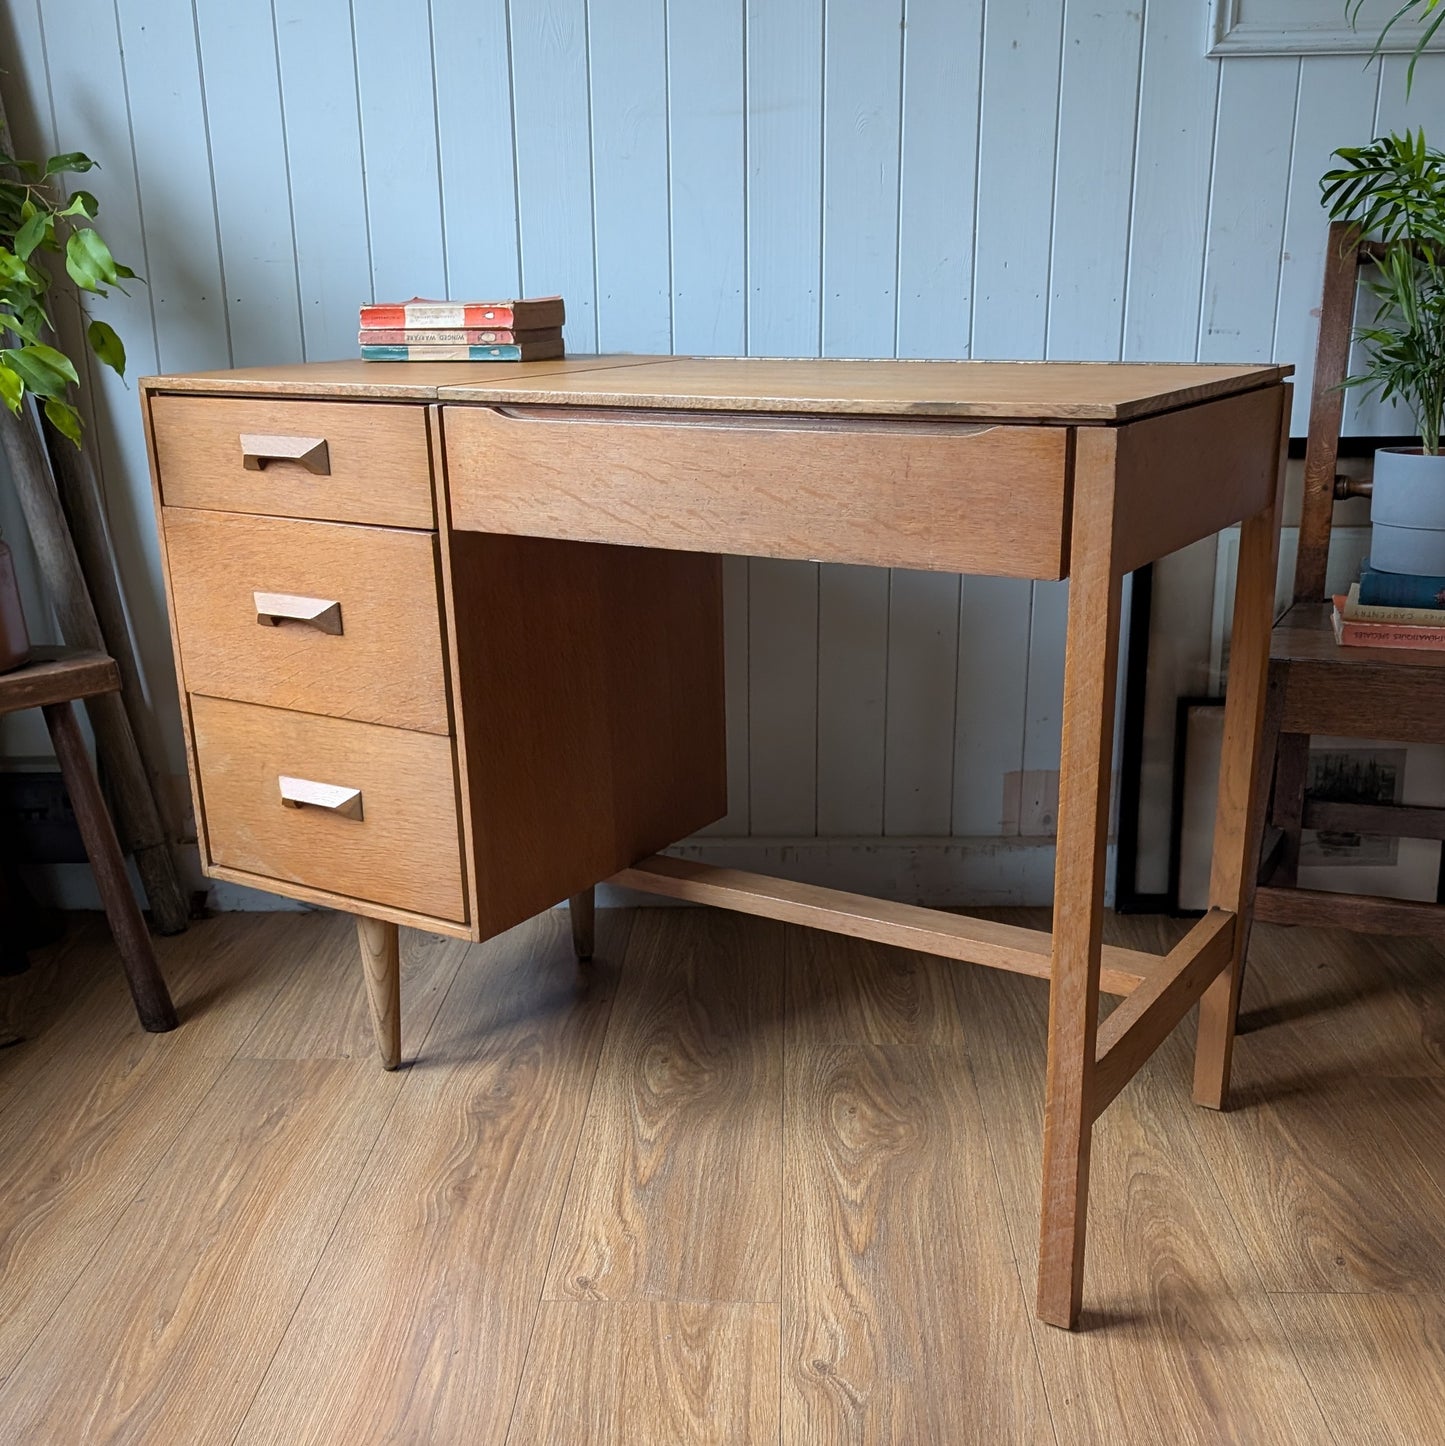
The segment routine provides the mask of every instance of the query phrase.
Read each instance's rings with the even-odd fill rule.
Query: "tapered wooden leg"
[[[156,960],[150,937],[126,874],[123,857],[71,704],[67,702],[45,706],[44,715],[110,928],[114,936],[137,1013],[145,1030],[164,1033],[176,1027],[177,1015]]]
[[[1233,912],[1236,919],[1230,964],[1214,981],[1200,1000],[1193,1094],[1196,1103],[1221,1110],[1227,1101],[1239,1004],[1273,757],[1264,748],[1270,702],[1270,650],[1279,541],[1278,509],[1287,454],[1291,388],[1284,387],[1279,470],[1274,504],[1244,522],[1240,538],[1209,899],[1211,907]],[[1276,678],[1274,706],[1277,731],[1282,678]]]
[[[396,924],[361,916],[357,920],[357,931],[373,1027],[383,1069],[394,1070],[399,1066],[401,1058],[400,1023],[400,967],[399,930]]]
[[[595,929],[595,888],[590,888],[569,897],[569,907],[571,930],[574,950],[579,962],[589,962],[593,956]]]
[[[1106,848],[1121,586],[1113,561],[1114,467],[1117,440],[1113,429],[1080,429],[1078,434],[1066,656],[1045,1111],[1037,1314],[1047,1323],[1070,1329],[1076,1322],[1081,1305],[1090,1156]]]

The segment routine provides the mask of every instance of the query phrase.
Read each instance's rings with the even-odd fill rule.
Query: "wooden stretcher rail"
[[[640,891],[832,931],[862,939],[1046,979],[1050,977],[1052,938],[1047,932],[970,917],[659,855],[619,872],[608,882]],[[1154,979],[1166,961],[1161,956],[1120,948],[1104,947],[1099,987],[1108,994],[1127,996]]]
[[[1220,909],[1211,909],[1163,959],[1156,974],[1118,1006],[1099,1026],[1090,1099],[1094,1118],[1098,1117],[1129,1080],[1169,1035],[1231,960],[1237,915]]]

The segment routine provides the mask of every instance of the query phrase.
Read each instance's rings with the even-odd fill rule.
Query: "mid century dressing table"
[[[201,852],[208,874],[354,913],[382,1064],[399,1064],[398,924],[483,940],[568,897],[579,956],[590,954],[592,887],[602,880],[1050,979],[1038,1315],[1059,1327],[1075,1324],[1080,1304],[1092,1122],[1198,1000],[1201,1004],[1194,1090],[1198,1102],[1219,1109],[1227,1093],[1247,910],[1250,802],[1262,785],[1259,750],[1278,538],[1277,495],[1290,413],[1288,368],[1178,365],[648,358],[616,355],[524,364],[315,364],[145,379],[142,384]],[[656,856],[725,812],[720,554],[731,553],[1070,581],[1053,934]],[[1121,583],[1126,572],[1243,521],[1209,911],[1167,956],[1101,946]],[[1124,997],[1101,1025],[1099,990]]]

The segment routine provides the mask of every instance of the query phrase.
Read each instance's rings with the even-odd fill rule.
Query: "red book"
[[[1445,651],[1445,628],[1433,626],[1408,625],[1380,622],[1361,622],[1348,620],[1342,616],[1348,599],[1343,595],[1335,595],[1332,624],[1337,643],[1343,646],[1361,646],[1381,648]]]
[[[527,345],[534,344],[561,341],[561,328],[543,328],[520,330],[505,328],[398,328],[364,327],[358,332],[358,343],[362,345],[440,345],[463,346]]]
[[[565,319],[564,302],[560,296],[489,302],[460,302],[414,298],[405,303],[365,305],[360,308],[360,323],[363,328],[446,328],[450,329],[489,328],[529,330],[561,327]]]

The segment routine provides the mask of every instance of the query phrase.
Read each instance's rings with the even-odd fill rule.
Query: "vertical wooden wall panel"
[[[747,351],[744,14],[729,6],[698,5],[690,0],[667,0],[667,77],[672,287],[672,348],[683,354],[743,354]],[[749,559],[729,556],[723,564],[729,813],[705,832],[741,838],[749,833]]]
[[[1231,66],[1222,73],[1215,147],[1215,168],[1202,298],[1199,355],[1201,361],[1267,361],[1273,343],[1291,151],[1301,62],[1294,58],[1259,58],[1249,66]]]
[[[990,4],[985,11],[972,348],[974,357],[1043,358],[1046,347],[1063,0],[1025,0],[1013,5]],[[955,766],[955,833],[993,834],[1004,831],[1006,780],[1022,771],[1033,600],[1031,584],[1014,580],[969,578],[963,582]],[[1034,164],[1018,164],[1020,156],[1033,156]]]
[[[1332,166],[1331,152],[1338,146],[1358,144],[1361,137],[1371,136],[1380,75],[1378,68],[1363,69],[1356,56],[1309,56],[1302,60],[1293,154],[1279,274],[1279,292],[1272,355],[1295,360],[1292,432],[1302,436],[1307,428],[1326,243],[1327,216],[1320,204],[1319,176]]]
[[[671,299],[665,0],[589,0],[588,10],[595,210],[599,350],[666,353],[671,347]]]
[[[278,53],[300,291],[303,356],[313,361],[355,354],[357,306],[373,299],[369,230],[361,147],[355,57],[348,0],[275,0]]]
[[[816,832],[817,624],[817,568],[774,559],[754,558],[749,563],[749,812],[752,835],[763,837],[806,837]]]
[[[1061,360],[1115,360],[1121,355],[1124,290],[1128,267],[1142,46],[1142,7],[1103,7],[1071,0],[1065,13],[1054,207],[1047,356]]]
[[[217,227],[225,280],[224,304],[229,325],[232,364],[242,366],[293,361],[302,353],[297,268],[274,18],[269,8],[243,5],[200,6],[196,13],[210,143]]]
[[[571,351],[586,352],[597,350],[596,285],[587,31],[585,0],[527,0],[510,4],[516,159],[523,290],[527,295],[563,294],[567,304],[566,340]]]
[[[748,353],[755,355],[818,355],[822,333],[820,313],[823,13],[822,0],[748,0],[746,7]],[[817,646],[819,569],[812,563],[754,560],[750,567],[749,789],[752,832],[762,836],[811,835],[816,832],[817,788],[818,662]]]
[[[895,347],[901,59],[901,0],[830,0],[824,10],[823,90],[821,351],[828,356],[887,356]],[[886,568],[822,566],[818,606],[818,834],[826,837],[877,836],[883,829],[885,698],[887,685],[889,576]]]
[[[370,233],[373,288],[377,301],[402,300],[414,295],[441,296],[446,293],[446,244],[442,215],[433,53],[428,0],[393,0],[389,3],[353,5],[357,84]]]
[[[902,116],[899,165],[897,354],[904,357],[961,358],[969,356],[973,279],[973,218],[978,158],[978,114],[981,79],[983,0],[907,0],[904,30]]]
[[[432,0],[431,10],[448,296],[473,298],[520,294],[520,255],[518,246],[511,67],[507,3],[503,0]]]

